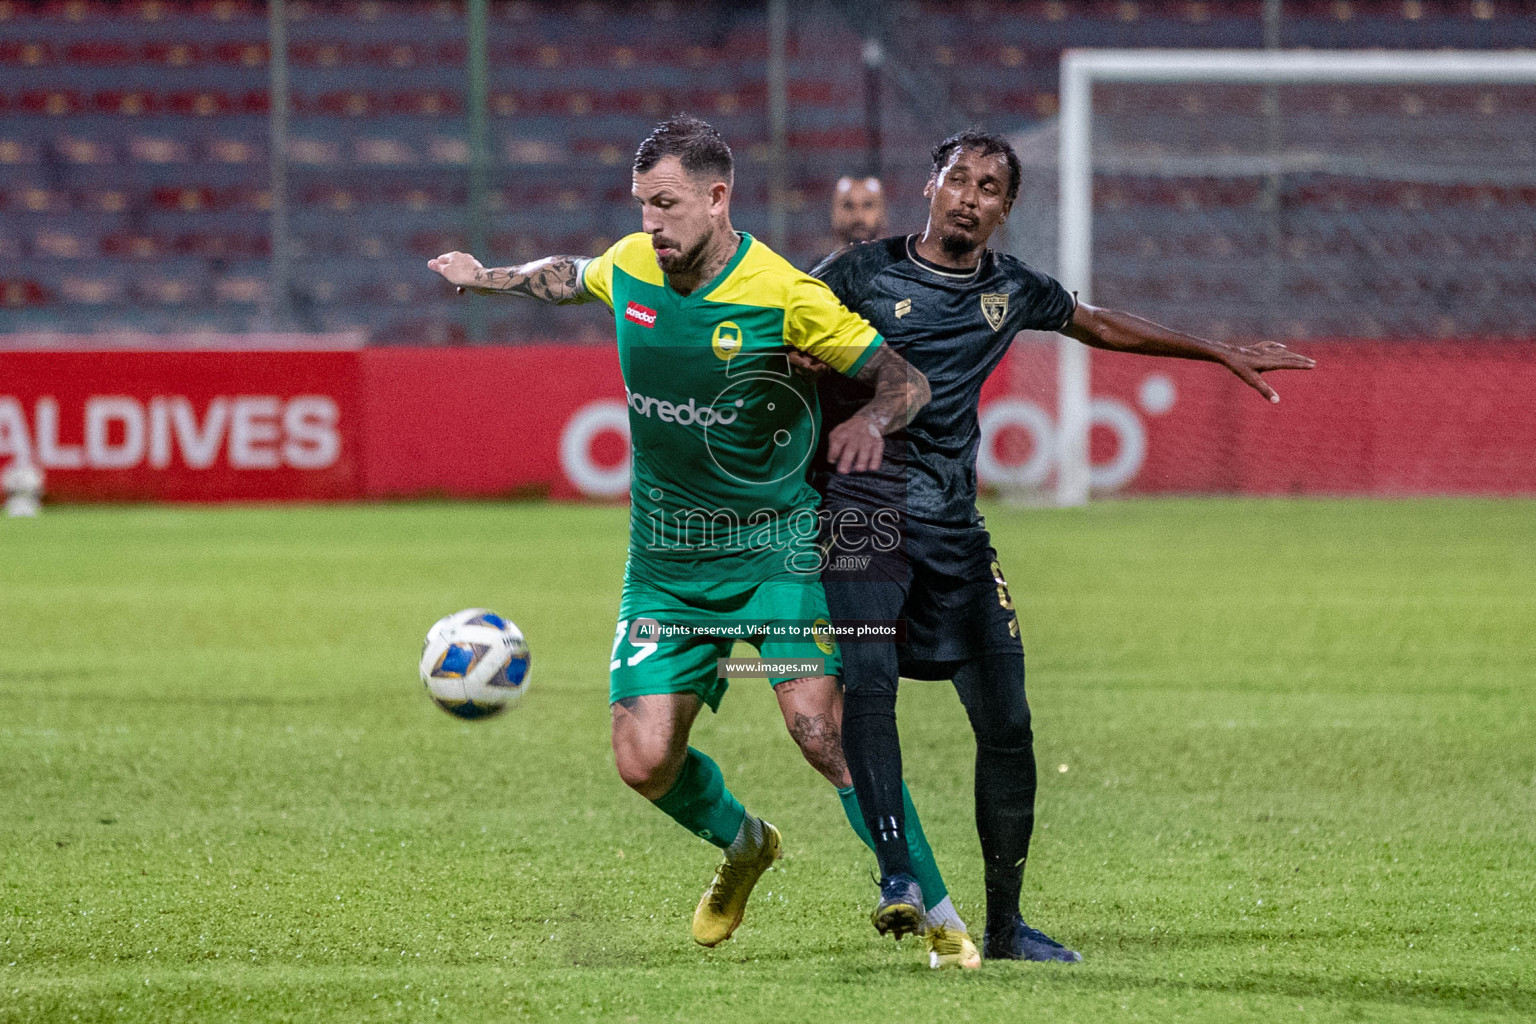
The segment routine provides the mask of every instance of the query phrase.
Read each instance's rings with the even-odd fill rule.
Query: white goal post
[[[1096,83],[1184,84],[1211,83],[1258,85],[1527,85],[1536,84],[1536,53],[1525,51],[1351,51],[1149,50],[1068,50],[1061,58],[1059,140],[1058,274],[1064,286],[1091,302],[1093,206],[1093,88]],[[1084,504],[1089,497],[1090,350],[1064,335],[1058,342],[1057,504],[1067,506]]]

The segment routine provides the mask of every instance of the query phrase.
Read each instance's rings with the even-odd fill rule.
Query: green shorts
[[[822,659],[826,675],[840,675],[840,656],[829,631],[830,619],[819,575],[786,574],[764,582],[663,583],[654,579],[625,581],[610,665],[610,703],[632,696],[665,693],[693,693],[715,711],[728,686],[728,679],[717,678],[717,659],[728,657],[737,641],[754,645],[761,657],[775,659]],[[636,619],[654,619],[663,631],[655,643],[635,635]],[[769,676],[772,686],[800,676]]]

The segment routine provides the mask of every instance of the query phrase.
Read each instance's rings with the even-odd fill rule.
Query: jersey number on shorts
[[[991,564],[991,569],[996,587],[997,599],[1001,607],[1011,613],[1008,624],[1010,637],[1018,638],[1020,631],[1017,616],[1008,586],[1000,565],[1000,561],[994,560]]]
[[[1014,607],[1006,580],[1001,569],[1000,561],[994,560],[991,564],[991,569],[996,587],[997,600],[1003,609],[1013,611]]]
[[[617,625],[613,647],[611,652],[610,671],[616,670],[622,662],[631,668],[656,652],[659,646],[657,642],[642,642],[635,645],[638,652],[626,659],[620,659],[618,655],[620,646],[626,638],[629,624],[629,620],[620,620]]]

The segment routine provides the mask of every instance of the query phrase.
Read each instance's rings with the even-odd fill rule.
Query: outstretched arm
[[[460,294],[467,289],[479,294],[522,295],[552,304],[571,304],[589,301],[591,297],[582,283],[582,267],[589,262],[586,258],[562,255],[552,256],[514,267],[486,268],[471,254],[454,251],[428,261],[428,268],[440,274],[450,283],[458,286]]]
[[[1279,397],[1260,376],[1264,372],[1281,369],[1311,369],[1315,361],[1276,342],[1264,342],[1251,346],[1235,346],[1180,333],[1128,313],[1079,303],[1070,322],[1061,332],[1091,347],[1156,356],[1206,360],[1222,364],[1271,402],[1279,402]]]
[[[828,436],[828,462],[835,465],[840,474],[878,470],[882,462],[885,436],[905,426],[930,399],[931,393],[926,377],[887,345],[882,344],[857,373],[855,379],[874,388],[875,396],[847,420],[835,427]]]

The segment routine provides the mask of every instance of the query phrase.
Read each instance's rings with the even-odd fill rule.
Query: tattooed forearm
[[[883,436],[905,427],[932,396],[927,378],[888,346],[882,345],[856,375],[855,379],[875,388],[874,398],[858,411],[857,415],[867,417]]]
[[[500,293],[522,295],[552,304],[571,304],[587,301],[590,297],[582,286],[581,271],[587,259],[559,254],[516,267],[484,268],[476,270],[474,289],[481,294]]]

